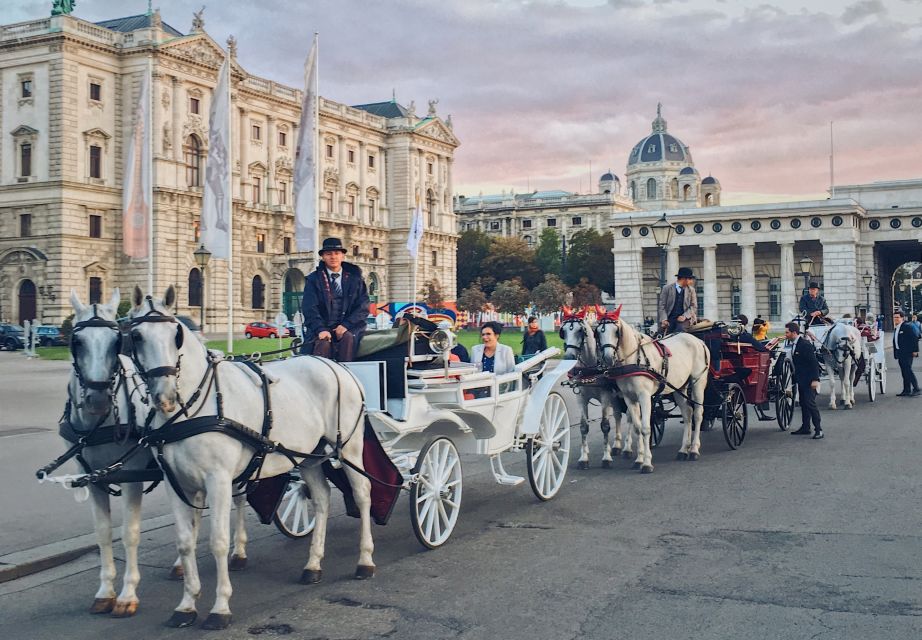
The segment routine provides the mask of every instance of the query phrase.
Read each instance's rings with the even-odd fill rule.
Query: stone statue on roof
[[[416,109],[415,100],[411,100],[407,108],[408,116],[412,118],[416,118]]]
[[[232,58],[237,58],[237,39],[232,35],[227,38],[228,55]]]
[[[449,113],[445,120],[445,124],[450,130],[453,129],[452,117]]]
[[[194,33],[203,31],[205,23],[203,15],[205,8],[204,4],[201,9],[197,12],[193,12],[192,31]]]
[[[428,100],[428,112],[427,117],[436,117],[436,106],[439,101],[438,99]]]
[[[76,4],[75,0],[54,0],[51,14],[52,16],[65,15],[72,13]]]

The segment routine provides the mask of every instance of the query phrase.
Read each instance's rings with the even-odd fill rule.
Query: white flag
[[[423,211],[418,199],[417,204],[413,217],[409,231],[407,243],[407,247],[411,255],[415,260],[417,258],[419,245],[423,236],[424,229],[423,224]]]
[[[229,93],[230,71],[229,58],[225,58],[218,75],[218,82],[213,94],[209,120],[209,139],[201,221],[201,241],[215,258],[226,259],[229,254],[231,215],[230,173],[231,169],[230,148],[230,122]]]
[[[148,161],[150,150],[150,113],[149,76],[145,71],[142,81],[140,94],[134,114],[133,126],[128,142],[128,149],[123,178],[123,252],[128,256],[141,259],[148,258],[149,219],[151,214],[149,193],[151,185]]]
[[[294,196],[295,242],[297,251],[311,251],[315,249],[315,236],[318,223],[315,160],[317,132],[317,115],[316,111],[317,93],[316,87],[317,77],[316,59],[317,55],[317,40],[316,35],[305,64],[305,89],[302,103],[295,162],[293,192]]]

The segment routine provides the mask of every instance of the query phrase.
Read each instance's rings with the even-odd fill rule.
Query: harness
[[[830,328],[823,340],[821,344],[822,349],[829,353],[832,357],[837,367],[841,367],[849,356],[857,363],[860,359],[854,350],[852,343],[846,337],[840,338],[840,344],[831,346],[832,329]],[[842,358],[837,357],[840,350],[842,353]]]

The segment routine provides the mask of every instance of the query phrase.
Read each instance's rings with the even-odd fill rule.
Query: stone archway
[[[877,287],[879,298],[882,302],[881,309],[877,312],[884,314],[885,324],[889,329],[892,325],[892,312],[895,302],[902,302],[902,298],[896,290],[896,279],[898,270],[907,263],[922,262],[922,243],[918,240],[897,240],[893,241],[880,241],[875,243],[875,263],[877,275],[876,281],[872,286]]]
[[[37,311],[36,288],[33,281],[26,279],[21,282],[18,289],[18,322],[21,326],[27,321],[34,321],[37,316]]]

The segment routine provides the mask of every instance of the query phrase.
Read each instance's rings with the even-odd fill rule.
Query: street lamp
[[[200,269],[201,278],[200,296],[200,321],[202,333],[205,334],[205,319],[204,310],[205,288],[205,270],[212,254],[201,243],[200,247],[193,252],[194,258]]]
[[[869,290],[872,283],[873,277],[867,269],[865,273],[862,277],[863,282],[866,288],[866,310],[865,315],[869,315],[870,309]]]
[[[674,231],[674,227],[667,219],[664,211],[662,217],[653,224],[651,226],[654,241],[661,251],[660,280],[660,290],[665,286],[666,278],[666,269],[667,249],[670,244]]]
[[[804,279],[804,287],[803,294],[807,291],[812,268],[814,261],[808,256],[804,256],[800,261],[801,274],[803,275]]]

